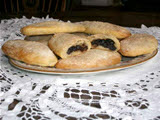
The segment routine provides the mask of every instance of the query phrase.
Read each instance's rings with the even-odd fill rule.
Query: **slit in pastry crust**
[[[72,46],[68,49],[67,54],[71,54],[72,52],[79,51],[84,52],[82,51],[87,51],[88,47],[84,44],[80,45],[78,45]]]
[[[60,33],[55,35],[49,40],[49,44],[48,44],[51,50],[57,55],[62,58],[66,58],[70,56],[74,56],[82,53],[86,51],[90,50],[91,46],[91,44],[89,40],[85,38],[75,35],[67,33]]]
[[[92,35],[87,37],[90,41],[92,46],[92,48],[97,49],[107,50],[108,52],[108,50],[111,51],[118,51],[120,48],[120,44],[119,40],[115,37],[109,34],[94,34],[96,35]]]
[[[112,40],[110,39],[96,39],[92,41],[91,44],[95,47],[100,46],[104,46],[102,47],[107,48],[111,50],[112,51],[116,50],[116,48],[114,44],[116,43]]]

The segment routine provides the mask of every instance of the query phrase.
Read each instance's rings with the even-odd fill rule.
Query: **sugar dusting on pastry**
[[[97,49],[91,49],[91,50],[79,55],[70,57],[68,58],[59,60],[57,64],[56,65],[57,68],[66,69],[85,69],[90,68],[103,67],[113,65],[120,63],[121,59],[121,57],[119,53],[117,52],[106,51]]]
[[[86,29],[85,32],[91,34],[110,34],[114,36],[115,36],[115,37],[120,39],[129,37],[131,35],[130,31],[123,27],[113,24],[107,22],[93,21],[85,21],[80,23],[85,26]]]
[[[121,49],[119,51],[122,55],[127,56],[133,57],[136,56],[147,54],[151,53],[155,50],[156,50],[158,46],[158,42],[155,38],[154,36],[147,34],[135,34],[131,36],[121,41],[120,40]]]
[[[82,32],[86,29],[85,28],[83,25],[79,24],[72,23],[68,22],[56,21],[44,21],[46,22],[35,23],[24,27],[20,30],[22,34],[30,36],[33,35],[42,35],[47,34],[45,35],[50,34],[61,33],[66,32],[64,33],[69,32]]]
[[[49,48],[49,47],[41,43],[32,41],[18,40],[9,40],[11,41],[7,41],[2,47],[3,52],[10,57],[17,60],[22,61],[26,63],[34,65],[47,66],[54,66],[56,64],[57,60],[56,56],[54,54]]]

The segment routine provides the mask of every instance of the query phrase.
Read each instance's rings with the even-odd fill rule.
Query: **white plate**
[[[115,65],[107,67],[96,68],[88,69],[71,70],[58,69],[53,67],[45,67],[30,65],[27,64],[13,59],[9,59],[10,63],[17,68],[28,71],[33,72],[49,74],[82,74],[95,73],[106,72],[118,70],[127,68],[135,66],[143,63],[151,59],[152,58],[157,54],[158,50],[157,50],[152,53],[153,54],[148,54],[136,57],[122,57],[122,60],[120,64]]]

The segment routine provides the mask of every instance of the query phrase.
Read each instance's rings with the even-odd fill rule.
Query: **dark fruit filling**
[[[68,49],[67,54],[71,54],[72,52],[80,50],[81,52],[82,50],[82,52],[87,50],[88,48],[89,47],[84,44],[80,45],[72,46]]]
[[[109,39],[98,39],[94,40],[90,43],[95,47],[97,47],[99,45],[105,47],[103,48],[108,48],[113,51],[117,49],[116,48],[114,45],[115,43],[113,40]]]

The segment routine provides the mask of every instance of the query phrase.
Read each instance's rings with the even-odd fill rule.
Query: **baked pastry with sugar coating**
[[[114,65],[120,63],[121,59],[121,55],[117,52],[107,51],[96,49],[91,49],[91,50],[84,53],[76,56],[72,56],[64,59],[59,60],[57,64],[56,63],[56,68],[65,69],[86,69],[93,68],[104,67]]]
[[[114,51],[118,51],[120,49],[120,45],[119,40],[115,37],[111,35],[107,34],[109,35],[105,34],[94,34],[96,35],[92,35],[87,37],[90,41],[92,46],[92,48],[105,50]]]
[[[85,26],[86,30],[85,29],[85,33],[92,34],[110,34],[114,36],[119,39],[121,39],[129,37],[131,35],[130,31],[123,27],[116,25],[106,22],[94,21],[85,21],[80,23]]]
[[[85,33],[75,32],[77,33],[71,33],[80,37],[88,38],[86,37],[91,36],[89,34]]]
[[[53,52],[49,49],[49,47],[41,43],[32,41],[18,40],[11,40],[4,43],[4,45],[2,47],[3,52],[8,56],[11,58],[15,59],[16,60],[24,62],[28,64],[34,65],[45,66],[53,66],[57,63],[57,59]]]
[[[76,23],[65,22],[59,21],[45,21],[47,22],[36,23],[26,26],[21,29],[21,33],[28,36],[35,35],[44,35],[57,33],[68,32],[82,32],[86,29],[85,28],[83,25]]]
[[[120,42],[121,47],[120,48],[119,52],[124,56],[134,57],[137,56],[151,53],[156,50],[158,46],[158,42],[155,38],[154,36],[147,34],[135,34],[121,41]]]
[[[49,44],[48,45],[53,52],[57,55],[62,58],[66,58],[72,56],[80,54],[86,51],[90,50],[91,46],[91,44],[89,40],[85,38],[71,34],[67,33],[58,33],[60,34],[56,34],[49,40]]]
[[[26,36],[24,39],[24,40],[31,41],[39,42],[45,44],[43,45],[48,45],[49,40],[50,40],[53,35],[40,35],[36,36]]]

